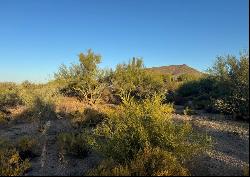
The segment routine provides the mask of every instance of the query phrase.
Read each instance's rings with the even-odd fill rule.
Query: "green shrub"
[[[101,62],[101,56],[99,55],[94,54],[91,50],[87,50],[87,54],[80,53],[79,56],[79,64],[75,64],[69,67],[62,65],[59,69],[58,73],[55,74],[55,79],[63,86],[60,90],[63,95],[76,97],[80,100],[85,101],[90,104],[95,104],[100,102],[101,100],[102,93],[106,86],[105,82],[100,82],[103,78],[105,73],[100,70],[99,70],[97,65]]]
[[[56,117],[55,106],[53,102],[45,100],[45,99],[39,96],[34,96],[33,100],[31,105],[28,106],[28,109],[26,113],[26,117],[29,117],[29,119],[34,120],[40,121],[41,127],[46,122],[44,121],[51,119],[55,119]]]
[[[99,124],[106,118],[106,116],[105,112],[100,110],[100,109],[90,107],[86,107],[83,112],[77,111],[76,111],[69,113],[70,117],[71,117],[73,125],[79,128],[95,127]],[[101,109],[103,109],[103,104],[102,107]]]
[[[0,175],[3,176],[22,176],[31,166],[28,159],[22,159],[19,154],[15,147],[8,142],[3,140],[4,139],[0,139]]]
[[[94,126],[98,125],[100,123],[104,120],[105,116],[104,114],[94,109],[90,108],[86,108],[84,111],[84,124],[86,124],[86,125],[91,127]]]
[[[235,56],[228,55],[224,57],[222,56],[218,57],[212,68],[209,69],[209,76],[194,81],[186,82],[178,88],[175,101],[178,103],[184,104],[189,101],[193,102],[193,107],[199,109],[204,109],[210,112],[221,112],[225,114],[229,114],[241,118],[249,119],[249,56],[248,52],[246,52],[241,54],[239,58]]]
[[[202,76],[203,75],[191,74],[186,73],[179,75],[177,79],[179,82],[185,82],[197,80],[201,78]]]
[[[138,153],[135,158],[130,164],[130,169],[132,177],[133,176],[186,176],[189,174],[187,169],[183,167],[183,165],[176,159],[175,155],[172,154],[159,148],[154,148],[146,147],[146,148]]]
[[[101,163],[96,169],[91,170],[88,174],[88,175],[93,176],[185,176],[189,175],[189,173],[187,169],[183,167],[180,163],[175,157],[175,156],[170,153],[159,148],[155,148],[145,147],[145,149],[141,150],[129,164],[123,164],[123,165],[116,163],[112,160],[106,160]]]
[[[35,157],[36,155],[36,150],[38,143],[34,138],[27,136],[23,136],[25,137],[20,138],[18,144],[17,143],[17,148],[19,152],[21,158],[23,159],[30,158],[28,159]]]
[[[113,75],[112,82],[112,86],[113,86],[116,93],[116,94],[120,94],[124,92],[129,94],[137,99],[143,99],[149,96],[151,96],[155,93],[162,93],[165,91],[164,88],[164,79],[162,75],[145,70],[142,59],[134,58],[127,64],[117,65],[116,69]]]
[[[0,110],[0,124],[6,123],[7,119],[6,121],[6,115],[2,112]]]
[[[184,112],[183,110],[184,115],[194,115],[195,113],[195,111],[189,107],[187,106],[184,110]]]
[[[18,92],[17,88],[8,88],[6,89],[1,89],[0,92],[0,110],[8,107],[12,107],[22,104],[22,100],[19,95]]]
[[[220,111],[226,113],[235,115],[242,118],[249,118],[249,54],[250,53],[246,52],[241,54],[239,58],[235,57],[237,56],[228,55],[224,57],[218,57],[214,65],[209,71],[212,76],[220,83],[221,88],[227,90],[227,94],[222,97],[215,98],[215,107]]]
[[[247,166],[246,164],[243,168],[243,176],[249,176],[249,163]]]
[[[109,159],[111,160],[106,160],[102,161],[100,165],[99,165],[94,169],[89,170],[87,174],[87,176],[131,176],[131,173],[129,167],[126,165],[120,165],[116,163],[113,160]]]
[[[121,171],[123,172],[132,161],[135,160],[138,154],[147,147],[155,148],[159,148],[168,153],[173,155],[174,159],[168,158],[171,160],[177,159],[180,164],[191,158],[206,149],[209,145],[210,140],[208,137],[199,135],[192,131],[191,125],[187,124],[175,124],[172,120],[171,115],[173,111],[172,105],[162,104],[162,96],[155,96],[150,99],[146,99],[140,102],[138,102],[128,96],[128,97],[123,98],[123,104],[117,107],[117,109],[110,112],[102,124],[98,125],[94,132],[86,137],[90,137],[88,142],[91,144],[108,159],[112,159],[116,163],[126,168]],[[119,165],[117,169],[121,169]]]
[[[227,95],[228,90],[223,88],[222,85],[217,80],[210,76],[208,76],[194,81],[186,82],[183,84],[176,90],[175,103],[183,105],[187,105],[188,102],[192,102],[192,105],[188,105],[196,109],[204,109],[211,112],[216,112],[217,110],[214,104],[214,99],[217,98],[225,97],[225,95]]]
[[[90,151],[88,150],[90,149],[85,136],[83,135],[85,134],[69,133],[62,133],[58,136],[57,141],[59,146],[62,152],[64,153],[78,157],[84,158],[85,157],[89,154]]]

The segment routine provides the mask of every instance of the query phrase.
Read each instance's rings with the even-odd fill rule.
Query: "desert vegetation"
[[[241,155],[240,163],[222,159],[220,163],[237,163],[234,168],[223,164],[224,170],[237,175],[247,174],[249,153],[248,147],[249,141],[249,53],[244,51],[239,57],[230,55],[218,57],[213,66],[205,74],[184,65],[167,68],[145,68],[142,58],[133,58],[126,63],[118,64],[115,69],[103,69],[99,67],[102,57],[89,49],[86,53],[78,54],[79,62],[68,66],[62,65],[54,75],[54,79],[45,84],[37,84],[26,81],[20,84],[12,83],[0,83],[0,175],[79,175],[144,176],[201,175],[197,170],[200,158],[206,157],[213,158],[212,152],[218,151],[218,147],[223,146],[221,136],[217,136],[216,131],[222,132],[227,142],[229,134],[237,141],[242,143],[242,148],[235,152]],[[220,174],[215,171],[202,173],[209,175]]]

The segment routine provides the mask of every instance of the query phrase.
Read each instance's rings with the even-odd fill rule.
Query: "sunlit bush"
[[[63,95],[68,96],[72,96],[76,97],[80,100],[84,101],[92,105],[93,104],[99,103],[101,100],[102,93],[106,86],[105,82],[101,82],[105,74],[103,71],[98,68],[98,65],[101,61],[101,56],[96,54],[90,50],[89,51],[88,49],[87,54],[80,53],[79,56],[79,62],[78,64],[74,64],[69,67],[62,65],[59,69],[59,70],[55,75],[55,79],[62,85],[60,90]]]
[[[10,85],[12,86],[5,86],[0,87],[0,110],[4,108],[17,106],[18,105],[22,104],[22,100],[19,95],[18,90],[18,88],[14,85]]]
[[[162,97],[155,95],[150,99],[146,99],[140,102],[138,102],[128,96],[123,98],[123,104],[117,107],[117,109],[110,112],[104,122],[95,129],[93,135],[88,135],[92,138],[88,138],[90,144],[91,144],[100,152],[109,159],[111,159],[116,163],[126,168],[121,171],[124,172],[131,162],[137,158],[138,153],[142,151],[147,147],[158,148],[167,153],[165,157],[169,156],[169,160],[173,160],[173,165],[175,162],[182,165],[185,161],[202,152],[209,146],[210,139],[206,136],[202,136],[195,133],[189,124],[175,124],[172,120],[171,115],[173,111],[172,105],[162,104]],[[159,174],[166,174],[167,172],[160,171]],[[156,169],[154,172],[159,173]],[[173,158],[169,155],[172,154]],[[119,169],[121,169],[119,165]]]
[[[138,99],[145,98],[148,96],[152,96],[155,93],[161,93],[165,91],[164,88],[164,79],[162,75],[158,74],[148,71],[145,70],[142,59],[134,58],[127,64],[121,64],[117,66],[112,79],[112,84],[116,92],[116,94],[120,94],[122,92],[130,93],[131,96],[133,96]]]
[[[22,176],[31,166],[28,159],[22,159],[19,154],[15,147],[8,142],[3,140],[4,139],[0,139],[0,175],[3,176]]]
[[[182,166],[175,156],[170,153],[159,148],[155,148],[145,147],[145,149],[141,150],[129,164],[123,164],[123,165],[116,163],[112,160],[105,160],[95,169],[91,170],[88,174],[88,175],[95,176],[185,176],[189,175],[189,173],[187,169]]]

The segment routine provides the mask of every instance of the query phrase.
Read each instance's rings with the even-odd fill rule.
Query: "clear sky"
[[[202,71],[211,65],[217,55],[223,55],[228,53],[237,54],[243,49],[249,49],[249,0],[243,0],[0,0],[0,81],[22,81],[26,79],[38,82],[43,82],[52,77],[57,70],[59,65],[63,63],[67,65],[78,61],[77,55],[81,52],[85,52],[89,48],[102,55],[103,59],[101,67],[114,67],[119,63],[125,62],[132,57],[143,57],[146,67],[176,64],[186,64]]]

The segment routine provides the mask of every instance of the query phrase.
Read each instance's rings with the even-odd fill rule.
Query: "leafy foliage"
[[[166,160],[172,161],[173,165],[181,164],[181,167],[185,161],[198,153],[203,151],[209,145],[208,141],[211,141],[205,136],[200,136],[193,132],[191,126],[188,124],[175,124],[170,117],[173,110],[172,105],[162,104],[162,96],[155,95],[150,99],[146,99],[138,103],[138,102],[128,96],[123,98],[123,104],[117,107],[117,109],[110,112],[107,119],[95,129],[93,135],[89,135],[89,143],[92,145],[109,159],[113,160],[118,165],[113,169],[108,168],[104,173],[110,174],[110,172],[121,173],[119,172],[125,173],[133,169],[128,165],[135,160],[133,167],[139,158],[145,158],[140,153],[145,150],[144,154],[149,151],[144,149],[148,147],[153,148],[160,148],[161,150],[156,149],[155,154],[156,152],[155,162],[159,160],[161,153],[165,154],[164,157],[168,157]],[[147,174],[151,173],[146,171],[147,161],[140,167],[144,171],[139,170],[139,174]],[[157,169],[152,170],[152,173],[167,174],[167,170],[171,169],[176,167],[170,167],[164,171],[158,171],[158,167],[154,166]],[[150,157],[148,159],[149,166],[155,164],[151,164]],[[162,159],[158,162],[165,164]],[[184,169],[178,169],[184,173]]]
[[[164,83],[162,75],[156,74],[152,72],[146,71],[143,64],[143,60],[139,58],[133,58],[128,64],[124,64],[120,65],[117,66],[113,76],[112,83],[114,88],[118,94],[126,92],[127,93],[129,93],[136,98],[140,99],[141,98],[146,98],[147,96],[151,96],[155,93],[162,93],[164,90]]]
[[[28,158],[32,158],[36,156],[36,150],[38,143],[34,138],[27,136],[25,136],[21,138],[20,139],[18,143],[17,148],[19,152],[21,158],[24,159]]]
[[[224,57],[218,57],[213,67],[209,70],[212,76],[216,78],[221,84],[224,88],[228,90],[227,94],[225,97],[217,99],[215,102],[216,104],[216,108],[222,112],[230,114],[234,114],[241,117],[247,116],[249,119],[249,54],[250,53],[246,52],[241,54],[239,60],[234,56],[229,55]]]
[[[188,101],[192,101],[194,108],[199,109],[205,109],[209,111],[219,111],[223,113],[228,114],[234,115],[237,117],[249,118],[249,57],[248,53],[242,53],[239,58],[230,55],[223,57],[218,57],[213,67],[209,69],[209,76],[196,80],[184,83],[177,91],[176,98],[180,97],[183,100],[178,102],[185,105]]]
[[[155,148],[145,147],[145,149],[141,151],[136,155],[134,160],[133,160],[127,165],[122,165],[118,164],[111,160],[107,161],[107,160],[102,162],[96,169],[90,171],[88,175],[95,176],[150,176],[186,176],[189,174],[187,169],[184,168],[172,154],[165,151],[159,148]]]
[[[18,89],[16,85],[12,83],[1,83],[0,86],[0,110],[4,110],[2,109],[9,107],[13,107],[22,104],[22,100],[20,96],[19,97]]]
[[[61,133],[58,137],[57,141],[59,146],[63,152],[64,153],[72,155],[79,157],[85,157],[88,155],[89,151],[89,147],[86,141],[86,139],[83,135],[83,134],[65,133]]]
[[[0,175],[3,176],[20,176],[22,175],[31,167],[28,159],[22,159],[19,154],[15,147],[8,142],[2,139],[0,139]]]
[[[65,95],[70,96],[75,96],[79,98],[80,100],[84,100],[90,104],[94,104],[99,102],[101,97],[101,94],[105,87],[105,84],[100,82],[100,81],[103,77],[104,73],[99,70],[97,66],[101,61],[101,56],[99,55],[94,54],[91,50],[87,50],[87,54],[80,53],[79,58],[79,64],[73,64],[69,68],[64,65],[62,65],[59,69],[58,73],[55,74],[55,76],[56,80],[60,82],[65,87],[61,88],[61,92]]]

